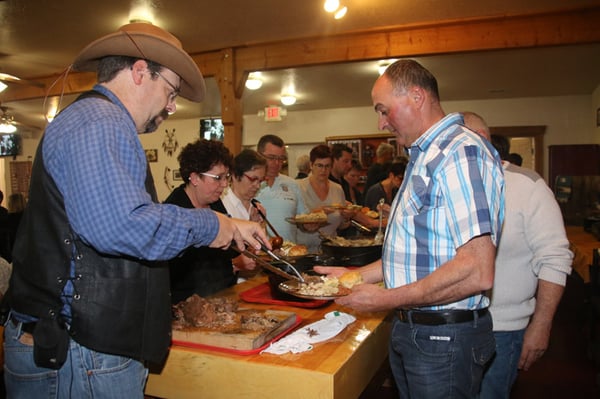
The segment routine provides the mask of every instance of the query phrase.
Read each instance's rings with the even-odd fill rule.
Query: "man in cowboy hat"
[[[32,172],[29,201],[15,247],[9,298],[10,316],[5,326],[5,374],[8,397],[37,397],[50,395],[60,397],[142,398],[147,374],[146,362],[159,363],[165,360],[170,342],[171,319],[168,270],[162,261],[175,257],[189,246],[228,247],[233,239],[240,248],[246,243],[259,249],[258,239],[269,243],[258,224],[234,219],[203,209],[185,209],[169,204],[159,204],[138,133],[153,131],[175,108],[177,95],[199,102],[204,98],[205,85],[198,67],[173,35],[151,24],[133,23],[93,42],[81,51],[72,66],[77,70],[98,70],[98,85],[61,112],[48,127],[38,148]],[[199,178],[226,179],[226,175]]]

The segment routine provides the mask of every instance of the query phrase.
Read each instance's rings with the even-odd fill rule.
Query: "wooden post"
[[[236,154],[241,151],[242,141],[242,121],[243,123],[241,97],[243,90],[243,85],[235,81],[235,67],[234,52],[232,48],[221,50],[220,68],[216,75],[217,83],[220,91],[221,101],[221,116],[224,127],[224,142],[226,146],[232,153]]]

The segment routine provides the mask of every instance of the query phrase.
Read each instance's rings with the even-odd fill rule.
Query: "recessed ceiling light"
[[[256,90],[260,88],[262,86],[263,82],[260,72],[254,72],[250,73],[247,79],[245,84],[246,88],[250,89],[251,90]]]
[[[280,99],[283,105],[290,106],[296,103],[296,97],[292,95],[282,95]]]
[[[324,4],[324,7],[325,11],[330,12],[330,13],[336,11],[339,7],[339,0],[326,0]]]
[[[340,19],[344,17],[346,15],[347,11],[347,7],[345,6],[344,6],[335,13],[334,18],[336,19]]]

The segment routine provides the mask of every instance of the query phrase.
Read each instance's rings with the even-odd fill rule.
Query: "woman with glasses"
[[[310,159],[311,173],[307,178],[298,181],[306,207],[313,212],[323,210],[327,214],[328,224],[319,230],[323,233],[332,236],[336,236],[338,229],[348,228],[349,224],[349,220],[353,213],[343,210],[333,210],[332,206],[343,206],[347,204],[343,190],[340,185],[329,180],[329,176],[333,161],[331,150],[327,145],[318,145],[311,150],[309,155]],[[316,233],[309,233],[305,231],[299,231],[298,236],[298,242],[307,246],[310,252],[314,252],[319,249],[320,241],[320,236]]]
[[[223,194],[221,199],[229,215],[235,218],[259,222],[263,221],[257,210],[252,204],[252,199],[254,199],[265,178],[267,161],[255,151],[246,149],[236,156],[233,161],[232,177],[230,186]],[[234,270],[254,270],[256,264],[254,260],[245,256],[241,255],[233,260]],[[266,216],[266,211],[260,203],[255,204]]]
[[[210,208],[217,212],[228,214],[219,198],[229,183],[229,170],[232,164],[233,156],[221,142],[202,139],[185,146],[178,157],[181,176],[184,182],[171,193],[165,202],[185,208]],[[230,250],[226,251],[205,247],[196,248],[192,247],[186,250],[178,257],[169,261],[171,284],[172,303],[176,304],[194,294],[202,296],[207,296],[235,284],[236,280],[231,260],[238,254]]]

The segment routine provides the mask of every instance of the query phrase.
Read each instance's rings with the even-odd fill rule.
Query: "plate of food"
[[[322,208],[327,212],[333,212],[341,210],[356,211],[362,209],[362,205],[348,204],[333,204],[325,206]]]
[[[351,293],[354,286],[362,283],[362,277],[360,273],[356,271],[352,271],[343,274],[339,277],[317,276],[311,276],[305,277],[305,283],[295,279],[286,281],[279,284],[279,289],[283,292],[301,298],[317,300],[333,300],[340,297],[345,296]]]
[[[323,212],[315,212],[307,214],[299,214],[294,217],[286,218],[289,223],[300,225],[309,224],[318,224],[324,226],[328,224],[327,215]]]

